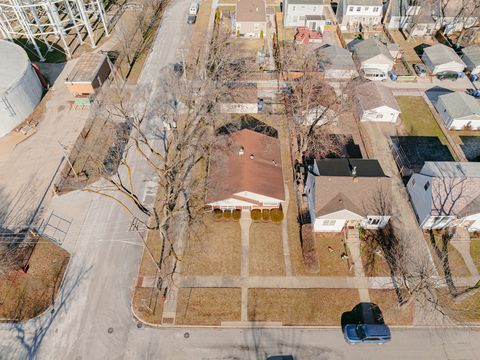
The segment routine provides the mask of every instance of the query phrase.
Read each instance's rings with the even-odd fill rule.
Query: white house
[[[248,37],[258,38],[266,35],[267,18],[266,15],[266,5],[264,0],[237,0],[234,25],[237,34],[241,36]]]
[[[467,70],[472,74],[480,74],[480,45],[472,45],[462,49],[462,57],[461,57],[466,66]]]
[[[360,26],[365,27],[372,27],[381,25],[383,15],[382,0],[340,0],[338,4],[336,16],[342,31],[350,30],[348,29],[351,28],[358,30]]]
[[[354,78],[358,76],[355,64],[352,58],[352,54],[347,50],[337,45],[325,45],[315,50],[317,55],[320,70],[323,71],[327,80],[346,80]]]
[[[309,171],[305,190],[307,195],[309,210],[315,232],[339,232],[343,230],[345,225],[360,226],[367,229],[377,229],[385,227],[391,216],[381,205],[389,201],[391,194],[391,179],[384,174],[377,160],[349,159],[323,159],[316,161]]]
[[[284,27],[307,27],[312,30],[324,32],[323,31],[324,26],[332,24],[333,12],[329,3],[322,0],[285,0],[284,5]]]
[[[412,175],[407,185],[407,190],[420,227],[424,229],[440,229],[449,226],[464,226],[470,231],[480,231],[480,163],[474,162],[426,162],[420,172]]]
[[[280,208],[285,201],[285,197],[280,145],[279,139],[250,129],[243,129],[224,136],[224,141],[218,141],[218,145],[214,149],[210,155],[207,192],[205,204],[212,209],[247,209]]]
[[[478,100],[473,97],[462,92],[452,92],[446,94],[440,95],[434,106],[448,129],[459,130],[466,128],[471,128],[476,130],[480,130],[480,105]]]
[[[452,48],[442,44],[438,44],[425,48],[422,56],[422,60],[429,69],[433,75],[446,71],[461,72],[465,69],[465,64]]]
[[[378,83],[369,82],[356,87],[355,105],[358,116],[361,121],[370,122],[379,122],[396,123],[400,113],[400,108],[391,90]]]
[[[393,57],[391,56],[390,52],[386,46],[378,40],[373,38],[372,38],[359,42],[353,46],[354,50],[354,59],[360,64],[360,68],[363,72],[365,77],[370,80],[383,80],[388,76],[388,72],[392,70],[394,63]]]

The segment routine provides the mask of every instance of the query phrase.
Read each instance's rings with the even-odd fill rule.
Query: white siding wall
[[[315,219],[314,226],[314,232],[341,232],[345,225],[346,221],[347,220],[337,219]]]
[[[324,9],[325,5],[313,5],[289,4],[287,0],[285,5],[285,9],[284,26],[289,27],[302,27],[306,25],[305,18],[308,15],[317,15],[319,16],[324,15]]]
[[[407,191],[410,197],[411,202],[417,216],[420,227],[430,216],[431,212],[432,201],[431,184],[431,178],[420,174],[413,174],[408,183],[407,184]],[[424,187],[427,181],[429,181],[430,185],[426,191]]]
[[[254,103],[221,103],[220,106],[220,111],[223,113],[257,113],[258,111],[258,104]]]
[[[462,56],[462,59],[466,65],[466,68],[473,74],[479,74],[480,72],[480,65],[475,65],[468,57]]]

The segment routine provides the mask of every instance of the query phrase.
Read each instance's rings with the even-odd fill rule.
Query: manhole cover
[[[107,329],[109,330],[107,330],[109,334],[112,334],[114,330],[111,326],[110,328]]]
[[[143,324],[140,322],[137,323],[137,328],[142,328]]]
[[[189,332],[185,332],[184,334],[184,338],[187,339],[191,336],[190,335]]]

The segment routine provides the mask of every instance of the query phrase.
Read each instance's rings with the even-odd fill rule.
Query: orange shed
[[[100,88],[109,75],[111,71],[110,63],[106,55],[97,53],[86,53],[81,56],[78,61],[73,70],[65,80],[65,83],[68,89],[73,96],[78,96],[91,95],[95,94],[96,90]]]

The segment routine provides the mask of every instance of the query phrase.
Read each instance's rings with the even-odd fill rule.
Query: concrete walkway
[[[282,236],[283,250],[285,266],[285,272],[286,276],[292,276],[292,271],[291,258],[289,249],[288,228],[288,220],[287,216],[288,212],[289,196],[290,196],[288,187],[285,183],[284,187],[285,189],[285,204],[283,210],[285,217],[281,225],[282,227]]]
[[[356,287],[359,291],[360,302],[370,302],[370,298],[368,290],[368,287],[366,288],[362,286],[365,281],[365,276],[361,256],[360,246],[361,243],[358,229],[348,229],[348,227],[345,231],[345,241],[350,254],[355,273]]]
[[[243,210],[240,221],[241,235],[241,244],[242,248],[241,259],[241,277],[239,278],[241,281],[241,295],[242,299],[241,304],[241,321],[243,322],[248,321],[248,287],[246,284],[245,279],[249,279],[249,241],[250,227],[252,222],[249,210]]]

